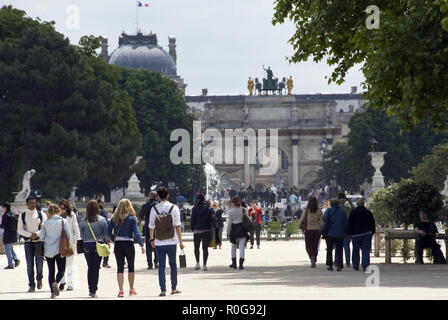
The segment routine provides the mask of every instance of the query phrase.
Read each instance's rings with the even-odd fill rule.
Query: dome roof
[[[157,72],[161,72],[164,76],[176,76],[176,65],[172,57],[161,47],[157,45],[157,38],[155,34],[143,35],[141,32],[136,35],[128,35],[123,33],[119,40],[119,47],[110,55],[109,63],[117,66],[137,69],[141,68]]]

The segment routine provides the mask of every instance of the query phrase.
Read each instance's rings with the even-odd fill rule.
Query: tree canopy
[[[38,187],[47,197],[65,197],[73,187],[85,179],[97,179],[107,186],[112,187],[121,183],[130,175],[130,168],[134,161],[141,142],[141,137],[136,124],[135,114],[132,108],[132,100],[126,92],[118,87],[119,70],[91,53],[83,47],[71,45],[69,40],[55,30],[53,22],[44,22],[25,17],[25,12],[6,5],[0,9],[0,114],[2,114],[2,125],[0,129],[0,177],[2,187],[0,195],[4,198],[11,199],[11,192],[19,189],[18,182],[25,171],[34,168],[37,172],[32,181],[32,186]],[[91,38],[91,43],[100,41]]]
[[[406,130],[429,118],[436,129],[441,130],[447,128],[448,120],[448,39],[448,20],[447,16],[448,6],[445,0],[430,1],[422,0],[399,0],[393,1],[379,0],[374,3],[380,10],[379,19],[379,29],[368,28],[367,22],[369,15],[365,10],[373,3],[369,0],[340,0],[336,1],[318,0],[275,0],[275,8],[273,24],[284,23],[286,19],[292,21],[296,27],[296,31],[289,41],[296,52],[288,59],[294,63],[306,61],[310,58],[317,62],[325,58],[330,66],[335,66],[328,82],[343,83],[348,70],[359,64],[365,78],[363,99],[367,100],[369,107],[386,109],[388,114],[395,115]]]

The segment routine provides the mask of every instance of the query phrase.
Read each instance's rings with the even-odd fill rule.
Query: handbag
[[[301,222],[299,226],[299,227],[302,231],[302,232],[306,231],[307,225],[307,220],[308,212],[308,208],[305,212],[304,217]]]
[[[179,264],[180,268],[185,268],[187,267],[186,262],[186,257],[183,249],[182,249],[180,254],[179,257]]]
[[[77,253],[80,254],[84,253],[84,244],[82,239],[78,240],[77,241]]]
[[[209,243],[208,247],[213,248],[211,247],[216,247],[215,229],[216,228],[211,228],[211,239]]]
[[[243,219],[242,224],[243,222],[243,228],[245,232],[251,233],[253,230],[253,226],[252,222],[249,217],[245,214],[244,214],[245,212],[243,208]]]
[[[103,244],[98,242],[93,231],[89,222],[87,222],[88,224],[93,237],[96,243],[96,248],[97,252],[100,257],[108,257],[110,254],[110,250],[107,244]]]
[[[64,221],[62,218],[62,224],[61,235],[59,245],[59,252],[61,256],[65,257],[69,257],[73,255],[74,254],[73,249],[71,245],[68,240],[64,227]]]

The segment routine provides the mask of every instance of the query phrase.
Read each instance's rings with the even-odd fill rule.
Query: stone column
[[[248,140],[246,137],[244,140],[244,182],[247,188],[250,184],[250,174],[249,167],[250,169],[249,161],[248,144]]]
[[[298,140],[297,136],[293,136],[292,141],[292,172],[293,182],[293,186],[299,187],[299,183],[298,158]]]

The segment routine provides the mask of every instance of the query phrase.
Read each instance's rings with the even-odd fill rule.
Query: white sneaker
[[[203,271],[207,271],[208,270],[206,266],[204,265],[202,268]]]
[[[200,270],[200,268],[201,268],[199,263],[197,263],[195,267],[195,270]]]

